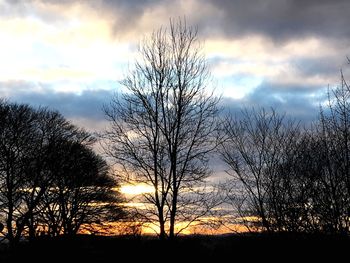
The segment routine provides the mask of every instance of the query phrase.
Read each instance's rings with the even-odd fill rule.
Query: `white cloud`
[[[19,80],[37,82],[50,82],[65,81],[87,83],[99,80],[116,80],[122,77],[123,68],[128,62],[133,60],[134,54],[133,43],[116,41],[111,34],[111,26],[108,20],[103,19],[82,5],[76,5],[66,11],[58,6],[48,5],[38,2],[36,7],[38,12],[49,14],[55,12],[62,12],[61,20],[49,23],[35,16],[0,17],[0,81]]]
[[[304,74],[303,60],[323,61],[328,57],[334,59],[337,63],[332,65],[334,69],[338,69],[344,64],[344,57],[340,54],[338,49],[332,43],[324,39],[312,37],[308,38],[291,40],[279,45],[264,36],[254,35],[233,39],[224,39],[214,38],[206,40],[205,50],[209,58],[212,73],[216,79],[226,79],[222,89],[225,96],[240,98],[251,92],[263,82],[273,83],[280,86],[283,91],[283,86],[309,86],[312,90],[316,85],[323,87],[332,83],[337,83],[338,75],[330,75],[323,72],[318,72],[316,67],[312,73]],[[228,83],[228,79],[231,79],[232,83]]]

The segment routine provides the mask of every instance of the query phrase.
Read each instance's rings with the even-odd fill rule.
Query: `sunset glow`
[[[154,188],[148,185],[143,184],[140,184],[136,185],[122,185],[120,189],[121,193],[128,195],[138,195],[148,193],[152,193],[154,190]]]

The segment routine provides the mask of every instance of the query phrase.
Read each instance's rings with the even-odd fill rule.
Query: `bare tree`
[[[152,34],[151,38],[145,40],[140,47],[141,60],[135,62],[135,68],[121,83],[127,90],[120,98],[116,96],[105,110],[106,115],[111,124],[110,128],[105,134],[106,143],[105,148],[107,154],[113,158],[118,166],[119,170],[129,184],[144,183],[153,187],[155,192],[143,195],[145,201],[152,205],[141,211],[145,218],[152,222],[158,221],[160,228],[159,234],[162,239],[168,234],[170,238],[174,238],[176,220],[190,222],[207,213],[211,206],[206,201],[202,192],[198,195],[199,186],[203,184],[210,173],[208,162],[209,155],[216,147],[215,133],[217,132],[216,119],[218,99],[205,91],[209,79],[209,75],[206,62],[197,39],[197,30],[188,26],[185,20],[171,21],[168,29],[162,28]]]
[[[322,159],[318,161],[319,167],[318,186],[322,194],[317,196],[315,211],[324,231],[341,233],[349,231],[350,224],[349,215],[350,208],[349,204],[350,198],[350,100],[350,88],[346,81],[341,71],[341,85],[329,91],[327,107],[321,108],[319,120],[315,130],[315,136],[317,136],[319,143],[319,155]]]
[[[228,173],[233,176],[243,190],[243,195],[239,198],[237,197],[233,200],[239,200],[239,206],[246,212],[242,217],[251,216],[257,216],[261,221],[262,228],[268,231],[272,231],[276,228],[281,230],[283,227],[282,220],[284,215],[282,203],[280,201],[285,191],[282,186],[284,182],[280,172],[281,166],[285,159],[287,153],[293,148],[292,146],[299,133],[298,126],[279,115],[274,110],[268,111],[262,109],[258,111],[253,110],[244,110],[240,118],[228,117],[223,127],[226,138],[222,144],[221,151],[221,155],[224,161],[229,167]]]
[[[304,130],[300,135],[294,138],[294,141],[289,144],[287,151],[285,151],[283,160],[279,163],[279,167],[277,171],[277,176],[279,179],[279,195],[276,196],[275,203],[278,203],[278,211],[277,215],[280,223],[277,231],[302,232],[314,233],[320,230],[320,222],[318,218],[315,214],[315,208],[320,204],[319,197],[322,196],[322,191],[319,186],[320,175],[319,173],[322,169],[323,163],[322,144],[312,129]],[[273,210],[273,206],[268,209]],[[276,213],[271,214],[276,215]]]
[[[350,175],[350,87],[341,73],[341,85],[328,91],[328,105],[321,108],[318,121],[309,128],[302,131],[292,122],[286,121],[283,116],[279,116],[273,111],[245,111],[242,118],[229,118],[224,125],[224,130],[227,136],[221,148],[222,157],[229,167],[229,171],[240,183],[242,193],[239,197],[236,189],[234,202],[238,203],[243,218],[247,215],[256,215],[261,222],[264,230],[271,231],[316,232],[343,234],[350,232],[349,207],[350,195],[349,189]]]
[[[292,229],[296,231],[313,232],[318,231],[330,233],[348,233],[350,224],[349,217],[349,202],[350,198],[349,193],[348,184],[350,176],[349,172],[350,114],[350,106],[349,101],[350,95],[349,88],[344,78],[343,74],[341,74],[341,85],[334,89],[328,91],[328,105],[325,107],[321,107],[319,118],[315,124],[306,132],[305,132],[301,141],[295,144],[294,151],[289,154],[285,162],[281,166],[281,175],[288,178],[288,182],[289,188],[284,188],[286,192],[290,192],[288,201],[285,199],[285,206],[289,208],[284,210],[284,214],[289,220],[287,228],[293,225]]]

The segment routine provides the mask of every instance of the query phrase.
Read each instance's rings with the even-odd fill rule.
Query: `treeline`
[[[220,150],[222,158],[230,168],[230,172],[243,191],[237,191],[229,197],[242,218],[256,217],[259,229],[267,231],[315,232],[345,234],[349,234],[350,228],[350,94],[350,89],[342,75],[341,85],[335,89],[330,91],[327,106],[321,107],[318,121],[307,127],[302,127],[298,122],[290,120],[286,116],[277,114],[274,110],[260,110],[244,111],[240,118],[228,117],[223,125],[226,138],[222,145]],[[248,219],[246,223],[251,224]]]
[[[93,151],[92,147],[95,139],[91,134],[73,125],[57,112],[42,108],[36,109],[27,105],[18,104],[0,101],[0,226],[2,234],[9,241],[11,246],[15,246],[23,236],[33,238],[41,234],[53,236],[61,234],[69,235],[76,234],[83,224],[115,219],[121,216],[121,208],[116,205],[120,200],[120,196],[113,189],[116,185],[115,179],[110,175],[108,167],[105,161]]]

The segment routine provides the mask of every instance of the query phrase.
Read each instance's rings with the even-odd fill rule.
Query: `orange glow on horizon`
[[[95,224],[83,226],[79,232],[82,234],[92,234],[109,236],[118,235],[156,235],[159,231],[159,226],[155,223],[128,222],[107,222],[100,224]],[[192,224],[179,233],[182,235],[191,235],[195,234],[204,235],[216,235],[238,233],[250,232],[246,225],[238,223],[231,223],[220,225],[214,228],[202,223],[192,223]],[[175,228],[177,233],[181,229],[187,226],[188,222],[178,222]]]
[[[152,193],[154,190],[154,188],[148,185],[144,184],[138,184],[136,185],[122,185],[120,189],[120,191],[122,194],[129,195],[138,195],[148,193]]]

